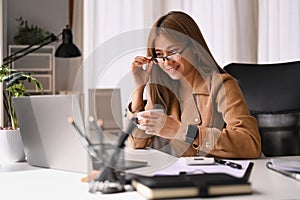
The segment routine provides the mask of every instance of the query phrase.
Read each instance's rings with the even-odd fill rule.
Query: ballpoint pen
[[[239,164],[234,162],[223,160],[219,159],[215,159],[215,162],[220,164],[223,165],[228,166],[232,168],[238,169],[242,169],[242,165]]]

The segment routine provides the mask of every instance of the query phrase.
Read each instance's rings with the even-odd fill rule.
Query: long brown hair
[[[201,60],[201,64],[199,63],[193,63],[194,67],[196,67],[198,71],[206,71],[217,70],[223,74],[223,69],[219,67],[212,55],[197,24],[190,16],[183,12],[177,11],[171,11],[165,15],[160,17],[153,25],[149,35],[148,42],[148,48],[147,52],[148,56],[155,57],[155,48],[154,44],[157,37],[163,35],[175,42],[180,42],[190,43],[199,53],[199,60]],[[154,105],[161,105],[165,109],[167,114],[171,114],[171,110],[174,106],[179,108],[178,93],[178,89],[179,81],[173,80],[159,67],[154,66],[151,73],[149,87],[149,93],[151,100]],[[176,112],[180,114],[180,110]]]

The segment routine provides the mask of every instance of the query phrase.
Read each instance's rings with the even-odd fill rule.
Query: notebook
[[[121,130],[123,130],[123,119],[121,101],[121,93],[120,88],[92,88],[94,89],[89,89],[88,94],[89,92],[89,116],[93,116],[95,119],[99,119],[103,120],[103,124],[102,127],[105,132],[112,133],[120,133]]]
[[[249,179],[254,164],[250,162],[243,177],[238,178],[229,174],[223,173],[212,173],[192,174],[188,174],[184,173],[177,175],[156,175],[151,177],[149,176],[136,175],[132,177],[132,184],[139,193],[148,199],[162,199],[196,197],[202,197],[223,196],[227,195],[248,194],[252,194],[251,182],[250,184]]]
[[[81,114],[80,105],[75,95],[39,95],[37,96],[31,96],[14,98],[13,101],[15,107],[25,151],[27,161],[30,165],[42,167],[77,172],[86,173],[90,170],[91,162],[90,158],[86,150],[82,144],[79,137],[75,131],[74,127],[68,122],[68,117],[73,117],[77,124],[83,129],[83,122]]]

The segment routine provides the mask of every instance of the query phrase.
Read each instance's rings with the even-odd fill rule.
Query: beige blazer
[[[261,154],[261,140],[256,119],[250,115],[247,105],[237,82],[233,77],[226,73],[222,74],[215,72],[202,76],[198,73],[195,74],[191,97],[180,103],[181,115],[178,112],[178,104],[174,104],[174,108],[171,112],[171,117],[179,118],[181,125],[178,131],[175,139],[169,140],[169,143],[164,145],[171,146],[177,156],[187,156],[204,155],[225,158],[258,158]],[[135,129],[134,133],[129,138],[129,144],[134,148],[144,148],[150,146],[156,136],[149,136],[139,129]],[[187,126],[190,124],[198,125],[199,133],[193,143],[189,144],[184,142]],[[148,100],[144,108],[146,110],[152,108],[151,100]],[[130,103],[128,109],[129,110],[128,117],[130,118],[135,113],[131,113]],[[163,127],[160,132],[164,131]]]

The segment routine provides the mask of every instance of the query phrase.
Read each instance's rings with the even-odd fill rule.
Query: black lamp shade
[[[62,43],[57,49],[55,53],[55,57],[69,58],[73,57],[77,57],[81,56],[80,50],[73,44],[73,38],[71,29],[67,26],[63,31],[62,35],[62,39],[63,39]]]

